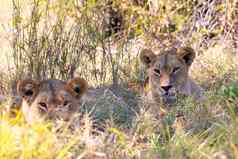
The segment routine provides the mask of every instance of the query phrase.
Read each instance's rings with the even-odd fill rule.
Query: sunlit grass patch
[[[207,92],[208,101],[203,104],[196,104],[189,98],[185,98],[178,102],[176,107],[172,108],[170,113],[164,115],[162,122],[151,111],[145,110],[141,107],[141,111],[137,113],[131,127],[127,128],[120,127],[114,123],[109,123],[105,127],[104,131],[98,131],[93,126],[93,122],[87,112],[81,117],[79,123],[74,123],[74,120],[67,122],[61,121],[56,124],[50,122],[36,123],[33,125],[29,125],[25,122],[21,113],[17,113],[17,117],[9,117],[8,114],[1,114],[0,119],[0,158],[15,159],[22,158],[26,159],[35,158],[55,158],[59,159],[70,158],[91,159],[95,158],[122,159],[155,159],[159,158],[168,159],[183,159],[184,157],[196,159],[214,159],[221,157],[235,159],[238,157],[237,153],[238,135],[238,120],[237,113],[234,109],[233,105],[235,105],[234,101],[227,101],[226,97],[221,94],[214,92]],[[79,127],[71,127],[70,124],[75,124]],[[175,114],[181,113],[182,118]]]
[[[93,129],[92,124],[90,120],[86,115],[82,120],[82,125],[79,127],[70,127],[76,123],[71,123],[74,121],[64,122],[64,121],[55,123],[53,122],[46,122],[35,123],[32,125],[27,124],[24,120],[22,115],[19,111],[15,117],[10,117],[7,113],[0,116],[0,158],[13,159],[20,159],[18,158],[29,159],[35,158],[44,159],[49,159],[53,158],[57,159],[74,158],[84,158],[87,156],[104,156],[103,152],[97,151],[102,145],[103,137],[99,138],[92,135]]]
[[[200,81],[205,87],[209,87],[209,89],[216,89],[222,85],[223,84],[225,84],[233,82],[238,80],[237,75],[238,64],[237,63],[238,57],[235,52],[219,43],[219,44],[206,50],[200,55],[196,57],[195,61],[192,66],[191,71],[192,77],[196,78],[196,80]]]
[[[21,114],[19,114],[14,118],[9,118],[6,113],[5,115],[1,115],[0,120],[0,139],[1,137],[0,144],[0,158],[22,158],[26,159],[31,158],[53,158],[58,155],[61,146],[57,143],[57,139],[55,134],[51,130],[51,125],[48,123],[39,123],[32,126],[25,123]]]

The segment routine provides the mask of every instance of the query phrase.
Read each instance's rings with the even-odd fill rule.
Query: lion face
[[[175,102],[177,94],[182,88],[186,83],[188,79],[188,71],[195,57],[195,53],[193,49],[188,47],[185,47],[177,49],[173,48],[166,51],[164,51],[157,55],[152,52],[151,50],[147,49],[142,50],[140,54],[140,58],[142,62],[146,66],[147,70],[147,74],[149,79],[150,88],[154,97],[155,98],[159,98],[160,102],[162,98],[162,101],[166,104],[171,104]]]
[[[86,91],[88,86],[87,87],[87,82],[83,79],[79,78],[75,78],[68,81],[54,80],[45,80],[41,81],[33,80],[25,80],[18,82],[17,90],[19,95],[22,97],[22,108],[23,114],[27,122],[31,124],[40,121],[50,119],[59,119],[67,120],[71,117],[73,113],[77,112],[80,105],[80,100],[82,96]]]

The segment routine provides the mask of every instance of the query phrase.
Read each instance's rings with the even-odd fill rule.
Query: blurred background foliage
[[[14,79],[25,78],[27,77],[40,79],[53,78],[66,79],[76,74],[85,77],[93,86],[111,83],[115,86],[121,83],[132,81],[140,82],[141,78],[138,56],[139,50],[143,47],[148,47],[161,49],[172,46],[177,47],[184,45],[192,45],[199,54],[204,50],[219,43],[224,44],[231,48],[237,48],[238,42],[238,5],[237,0],[132,0],[38,0],[26,1],[24,6],[22,0],[12,0],[13,8],[13,19],[12,23],[14,31],[14,35],[12,42],[15,71],[14,72]]]

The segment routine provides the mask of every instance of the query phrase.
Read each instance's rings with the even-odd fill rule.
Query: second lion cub
[[[149,80],[149,88],[150,86],[149,94],[155,103],[160,103],[171,104],[176,101],[176,95],[180,94],[188,96],[192,96],[196,100],[200,101],[205,99],[202,88],[193,81],[189,76],[188,72],[191,65],[195,57],[195,52],[192,48],[188,47],[177,48],[173,48],[163,51],[157,55],[153,51],[149,49],[145,49],[141,51],[140,55],[140,59],[142,63],[146,66],[147,76]]]

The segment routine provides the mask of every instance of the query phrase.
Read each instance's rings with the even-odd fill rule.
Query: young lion
[[[165,104],[169,105],[175,102],[177,94],[180,94],[188,96],[192,96],[196,100],[204,100],[203,91],[200,86],[199,86],[188,76],[188,72],[191,65],[195,57],[195,53],[193,49],[189,47],[183,47],[176,49],[174,48],[164,51],[157,55],[149,49],[143,49],[140,54],[140,58],[142,62],[146,67],[147,71],[147,75],[149,80],[149,88],[150,86],[149,94],[155,103],[159,103],[163,102]]]
[[[47,119],[52,119],[61,118],[64,120],[68,120],[73,113],[78,111],[80,103],[80,100],[83,94],[87,91],[88,87],[87,83],[84,79],[80,78],[74,78],[67,81],[64,81],[52,79],[39,81],[37,80],[23,80],[18,82],[17,87],[17,91],[18,95],[22,98],[21,105],[21,109],[26,120],[30,124]]]

